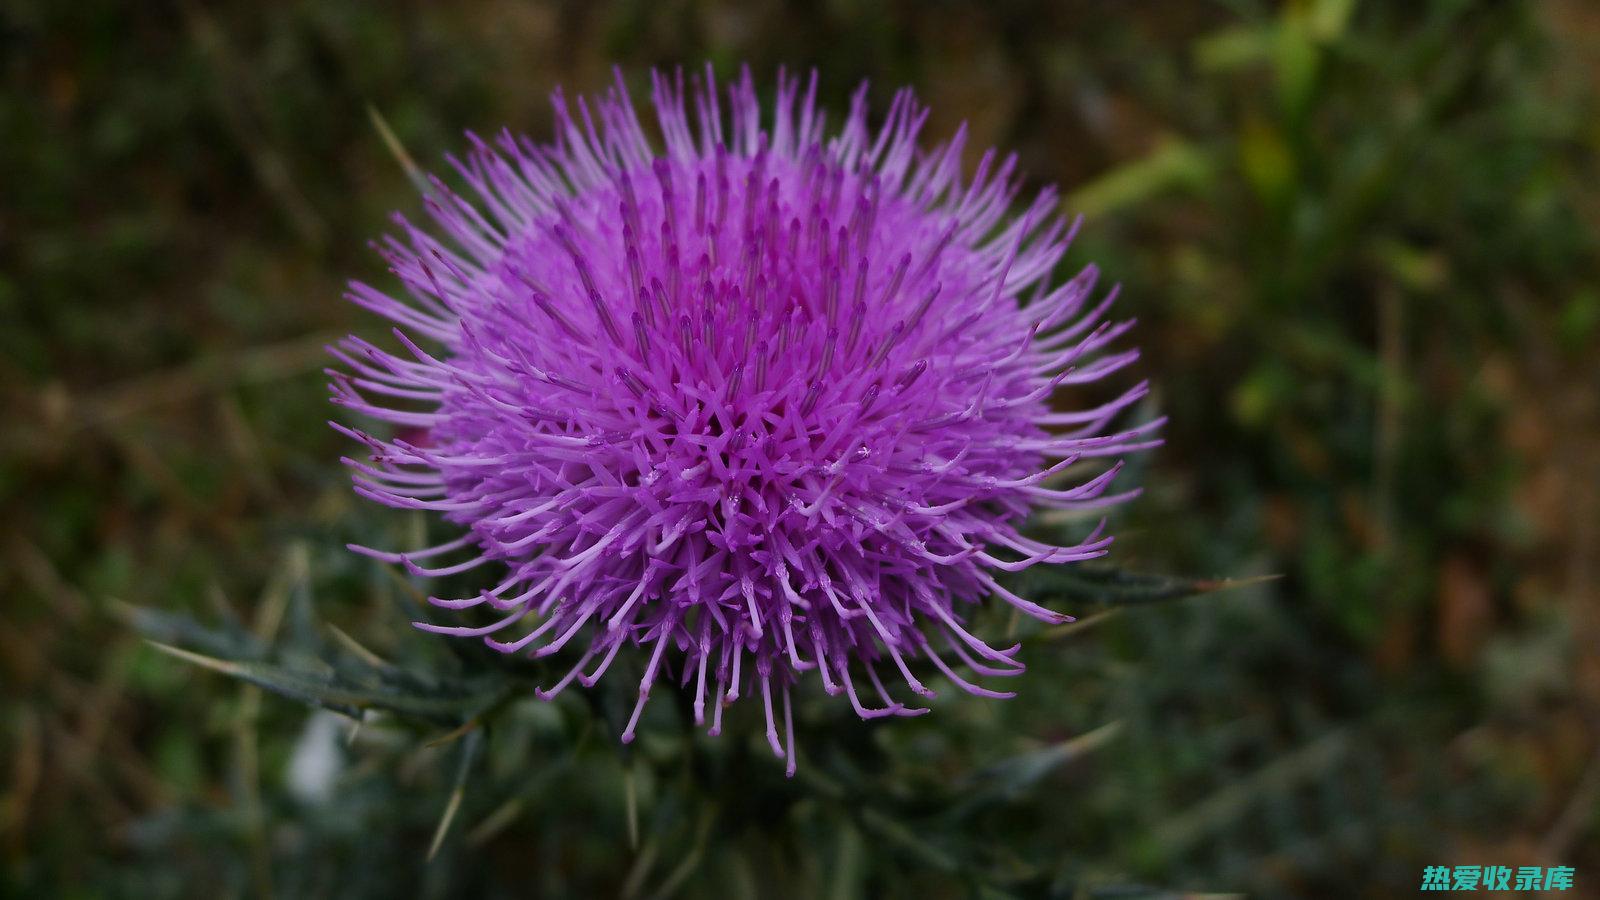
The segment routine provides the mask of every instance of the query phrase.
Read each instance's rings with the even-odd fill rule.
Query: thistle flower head
[[[333,350],[347,369],[335,374],[334,401],[411,434],[385,439],[343,428],[371,448],[369,461],[352,460],[358,493],[393,507],[434,510],[466,530],[455,541],[407,553],[356,549],[431,576],[490,566],[503,572],[487,591],[432,603],[462,613],[465,624],[418,626],[539,658],[564,652],[573,664],[540,695],[599,680],[625,646],[645,660],[637,703],[622,740],[630,740],[652,687],[670,677],[692,693],[695,719],[719,732],[724,705],[748,694],[761,697],[771,748],[794,765],[790,690],[807,671],[866,718],[926,713],[923,661],[975,695],[1010,696],[974,682],[1021,672],[1015,650],[988,646],[963,625],[977,603],[1000,601],[1047,622],[1067,619],[1002,587],[996,573],[1103,556],[1111,539],[1099,530],[1075,546],[1048,546],[1017,531],[1030,508],[1097,509],[1129,496],[1108,491],[1123,454],[1152,445],[1152,425],[1114,433],[1107,426],[1146,392],[1142,384],[1097,407],[1059,412],[1050,403],[1058,387],[1095,381],[1131,363],[1137,352],[1107,349],[1131,325],[1103,320],[1110,298],[1093,303],[1094,267],[1057,286],[1048,279],[1072,236],[1049,188],[1009,216],[1019,188],[1013,159],[985,153],[970,179],[961,174],[964,131],[931,150],[918,149],[927,110],[901,90],[876,128],[869,126],[864,88],[836,131],[813,102],[817,82],[779,75],[774,104],[764,111],[747,71],[722,94],[709,71],[686,88],[682,74],[652,77],[658,138],[648,137],[621,82],[597,101],[555,99],[556,142],[545,146],[505,133],[451,162],[478,197],[469,202],[433,178],[425,195],[432,233],[397,217],[399,233],[381,245],[405,296],[354,283],[348,298],[398,325],[396,353],[352,336]]]

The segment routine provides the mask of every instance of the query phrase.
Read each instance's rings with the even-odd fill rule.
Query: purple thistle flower
[[[459,539],[410,553],[356,550],[437,577],[493,563],[506,569],[494,588],[434,605],[493,610],[489,624],[417,627],[481,639],[500,651],[543,657],[577,644],[577,663],[539,697],[598,681],[625,644],[648,657],[626,742],[657,680],[673,675],[692,692],[695,721],[719,733],[723,706],[750,692],[762,697],[771,749],[794,765],[790,688],[809,669],[865,718],[928,712],[893,693],[934,696],[912,670],[921,657],[967,692],[1009,698],[957,672],[1005,678],[1022,672],[1016,648],[993,648],[963,627],[971,607],[991,596],[1047,623],[1069,620],[1001,587],[994,573],[1101,557],[1112,540],[1099,529],[1075,546],[1041,544],[1016,530],[1032,507],[1091,511],[1135,494],[1107,492],[1121,461],[1070,487],[1046,487],[1049,477],[1153,445],[1158,422],[1113,433],[1108,424],[1148,392],[1143,383],[1092,409],[1052,411],[1055,388],[1093,382],[1132,363],[1138,351],[1105,351],[1133,323],[1102,320],[1116,291],[1093,305],[1094,266],[1056,288],[1048,280],[1076,228],[1054,214],[1055,190],[1046,188],[1015,219],[1005,216],[1019,190],[1014,158],[985,153],[970,181],[959,170],[966,132],[927,152],[916,145],[928,111],[903,89],[874,133],[867,123],[865,86],[831,136],[814,101],[817,81],[779,75],[774,108],[764,117],[748,69],[727,90],[726,112],[708,65],[704,81],[654,75],[652,96],[664,151],[648,138],[622,84],[574,110],[555,92],[556,143],[542,146],[508,133],[451,162],[479,197],[470,203],[433,178],[425,202],[445,241],[396,216],[401,234],[378,247],[408,292],[406,300],[354,283],[348,299],[395,322],[400,354],[351,336],[332,351],[349,369],[335,374],[334,401],[414,435],[385,440],[335,425],[371,448],[371,462],[351,461],[357,493],[394,507],[435,510],[468,530]],[[879,669],[898,674],[905,688],[891,693]]]

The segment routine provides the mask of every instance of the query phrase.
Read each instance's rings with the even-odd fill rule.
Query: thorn
[[[389,663],[359,643],[351,636],[336,625],[326,622],[328,628],[336,639],[348,650],[368,665],[374,668],[392,668]]]
[[[166,653],[179,659],[232,677],[239,677],[243,670],[235,663],[197,653],[146,638],[146,643],[160,651]]]
[[[370,120],[391,154],[420,192],[428,193],[427,179],[374,104],[368,103],[367,109]]]
[[[466,781],[483,743],[483,731],[471,730],[462,748],[460,764],[456,775],[454,787],[430,845],[426,859],[429,863],[435,858],[463,800]]]
[[[441,847],[444,838],[460,806],[464,793],[464,787],[458,786],[452,792],[438,826],[435,832],[426,857],[426,861],[431,863]]]
[[[459,739],[477,728],[479,724],[478,719],[474,718],[465,722],[457,728],[433,740],[425,742],[424,746],[431,748],[445,745]]]
[[[637,851],[639,842],[639,830],[637,792],[636,781],[634,771],[631,766],[624,773],[625,796],[627,828],[630,850]]]

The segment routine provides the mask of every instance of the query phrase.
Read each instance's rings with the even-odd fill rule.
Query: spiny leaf
[[[393,668],[388,662],[362,645],[342,629],[331,623],[327,623],[326,627],[344,649],[373,669],[380,671]]]
[[[1180,853],[1226,825],[1244,816],[1266,797],[1283,795],[1300,783],[1335,768],[1344,762],[1354,741],[1353,732],[1346,728],[1325,734],[1314,741],[1276,759],[1245,777],[1232,779],[1212,794],[1187,809],[1166,818],[1155,830],[1154,839],[1174,853]]]
[[[461,684],[444,686],[436,693],[405,692],[385,686],[356,682],[336,673],[332,675],[299,671],[271,663],[252,660],[230,660],[213,657],[150,640],[152,646],[177,658],[250,683],[302,702],[326,708],[356,718],[364,709],[383,709],[400,715],[444,723],[457,723],[489,705],[505,692],[502,686]]]
[[[1281,576],[1268,575],[1234,579],[1199,578],[1135,572],[1113,567],[1080,565],[1054,573],[1041,588],[1047,598],[1115,605],[1137,604],[1177,599],[1263,583]]]
[[[475,763],[483,745],[483,729],[474,729],[468,733],[462,744],[461,757],[453,787],[444,812],[434,834],[426,859],[431,862],[436,856],[464,798],[466,782]]]
[[[141,607],[116,600],[110,600],[110,609],[113,614],[139,633],[152,641],[167,644],[186,644],[219,656],[236,659],[255,659],[265,655],[266,647],[256,636],[239,626],[220,629],[206,627],[187,615]]]
[[[938,870],[949,873],[957,872],[962,868],[961,863],[942,849],[925,840],[906,824],[873,807],[865,807],[858,812],[858,819],[865,829],[876,834],[917,860]]]
[[[679,887],[693,875],[705,854],[708,836],[717,816],[717,809],[714,803],[703,808],[696,827],[690,850],[683,858],[679,865],[670,873],[659,888],[651,895],[654,900],[665,900],[675,895]]]
[[[1037,750],[1006,759],[973,773],[957,789],[959,798],[945,816],[954,823],[987,806],[1025,796],[1034,785],[1060,766],[1094,751],[1115,738],[1121,729],[1121,723],[1114,721],[1088,732]]]

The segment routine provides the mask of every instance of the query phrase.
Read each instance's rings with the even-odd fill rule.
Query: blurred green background
[[[12,0],[0,7],[0,490],[0,894],[19,896],[1070,896],[1150,889],[1278,896],[1389,896],[1417,890],[1423,864],[1574,865],[1580,896],[1600,896],[1600,271],[1600,6],[1587,0],[1033,3],[131,3]],[[344,724],[153,652],[127,624],[122,602],[231,622],[266,644],[326,647],[330,621],[389,660],[439,652],[407,634],[393,579],[341,549],[398,518],[350,495],[324,397],[322,345],[341,333],[383,329],[338,298],[344,278],[383,276],[366,242],[419,202],[372,120],[375,109],[422,167],[440,169],[466,128],[548,134],[550,89],[598,90],[620,63],[638,93],[649,65],[708,60],[724,71],[817,65],[832,109],[865,77],[879,111],[901,83],[933,105],[929,135],[969,122],[976,141],[1017,150],[1031,184],[1059,183],[1087,223],[1068,263],[1097,262],[1118,281],[1169,427],[1167,445],[1143,462],[1148,493],[1124,515],[1114,561],[1143,571],[1280,580],[1179,602],[1112,610],[1078,632],[1041,639],[1017,701],[959,700],[918,721],[848,728],[847,751],[812,736],[799,783],[785,784],[768,758],[745,772],[735,736],[707,753],[691,790],[664,776],[676,750],[645,741],[637,757],[588,732],[582,706],[520,707],[494,736],[434,862],[423,862],[455,777],[453,749],[376,725],[348,738]],[[979,789],[981,805],[939,805],[950,786]]]

